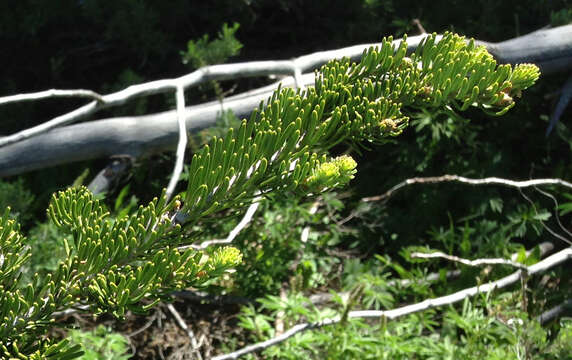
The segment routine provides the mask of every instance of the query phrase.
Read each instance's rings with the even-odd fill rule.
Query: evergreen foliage
[[[356,147],[382,142],[401,133],[407,125],[411,111],[416,109],[439,108],[452,113],[476,106],[488,113],[502,115],[514,105],[514,98],[537,80],[539,73],[535,65],[499,66],[485,50],[454,34],[447,34],[438,41],[436,35],[429,36],[413,55],[407,57],[405,41],[395,48],[391,38],[384,40],[381,47],[367,50],[359,63],[353,64],[347,59],[331,61],[316,73],[315,87],[302,91],[278,89],[266,105],[262,104],[249,120],[244,120],[236,130],[231,129],[224,138],[215,138],[192,158],[186,192],[168,203],[163,195],[133,213],[111,218],[107,209],[84,187],[75,187],[54,195],[48,210],[51,221],[66,235],[64,242],[66,258],[59,263],[56,270],[44,278],[35,276],[29,284],[20,282],[20,270],[31,255],[16,222],[6,212],[0,222],[0,318],[2,322],[0,351],[4,357],[68,359],[79,354],[78,347],[69,345],[67,341],[54,342],[45,336],[53,324],[52,313],[75,305],[87,305],[93,313],[108,312],[121,319],[127,311],[144,312],[176,289],[201,286],[241,262],[241,252],[231,247],[218,249],[209,254],[177,248],[195,241],[193,234],[185,232],[212,214],[225,209],[242,209],[254,196],[287,193],[302,196],[321,192],[345,185],[355,174],[356,162],[349,156],[330,158],[326,152],[339,142],[347,142]]]
[[[402,113],[402,108],[453,107],[465,111],[471,104],[498,115],[503,114],[514,105],[514,97],[535,82],[539,75],[538,67],[528,64],[517,65],[513,71],[510,65],[496,66],[496,62],[486,50],[453,34],[448,34],[438,43],[435,35],[429,37],[410,58],[405,58],[407,46],[404,40],[396,50],[391,38],[384,40],[381,49],[372,48],[365,52],[360,63],[351,64],[348,59],[326,63],[316,77],[316,86],[301,92],[286,88],[276,91],[266,107],[261,104],[248,121],[244,120],[237,131],[231,130],[224,139],[216,138],[193,157],[189,171],[190,179],[184,199],[183,211],[194,223],[201,217],[224,208],[242,206],[255,189],[263,193],[279,190],[312,192],[313,174],[328,161],[324,151],[343,141],[354,143],[381,143],[385,138],[398,135],[407,126],[409,118]],[[352,177],[346,175],[329,182],[331,187],[345,184]]]

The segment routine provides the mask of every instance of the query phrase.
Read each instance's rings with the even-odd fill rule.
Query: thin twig
[[[427,32],[422,25],[419,19],[416,18],[411,21],[412,26],[413,25],[416,26],[420,34],[427,34]]]
[[[516,181],[495,177],[491,177],[479,179],[472,179],[456,175],[442,175],[444,176],[430,177],[418,177],[408,179],[394,186],[383,194],[375,196],[363,198],[362,201],[367,202],[379,201],[384,200],[392,196],[397,191],[406,186],[416,184],[436,183],[447,182],[459,182],[472,185],[500,185],[509,187],[520,188],[533,187],[543,185],[560,185],[572,189],[572,183],[568,182],[564,180],[555,178],[539,179],[534,179],[523,181]]]
[[[301,92],[305,90],[304,81],[303,83],[302,75],[302,71],[299,66],[294,65],[294,71],[293,75],[295,83],[295,88]]]
[[[86,98],[100,102],[104,101],[102,96],[94,91],[81,89],[67,90],[63,90],[52,89],[33,93],[22,94],[0,97],[0,105],[4,105],[6,104],[15,102],[32,101],[49,98],[58,97]]]
[[[454,262],[458,262],[468,266],[474,266],[472,267],[487,265],[508,265],[522,270],[526,270],[527,266],[520,263],[514,261],[501,258],[492,258],[484,259],[470,260],[446,254],[441,252],[423,253],[418,252],[414,252],[409,255],[413,258],[421,258],[425,259],[436,258],[443,258]]]
[[[572,245],[572,241],[571,241],[550,228],[545,222],[541,220],[540,222],[543,228],[547,231],[553,236],[561,240],[569,245]],[[534,211],[535,215],[538,215],[538,211],[534,202],[534,201],[523,192],[522,189],[519,189],[519,192],[524,199],[530,204]],[[538,191],[537,187],[534,188]]]
[[[469,288],[452,294],[437,298],[428,299],[418,303],[391,310],[371,310],[351,311],[348,315],[349,318],[395,319],[403,316],[408,315],[433,308],[453,304],[475,295],[506,287],[518,282],[521,278],[523,271],[519,270],[517,272],[493,282]],[[296,325],[281,335],[277,337],[245,347],[237,351],[211,358],[217,360],[236,359],[243,355],[262,350],[285,341],[296,334],[303,331],[317,328],[338,323],[342,320],[339,316],[312,323],[304,323]],[[537,263],[526,268],[527,275],[532,275],[543,272],[562,263],[572,258],[572,248],[567,248]]]
[[[124,336],[129,337],[127,338],[133,337],[141,333],[151,326],[155,321],[157,317],[157,312],[155,312],[155,313],[143,326],[136,330]]]
[[[184,320],[176,310],[172,304],[167,304],[167,307],[181,328],[186,332],[188,337],[190,338],[192,349],[194,353],[199,360],[202,360],[202,357],[199,350],[198,351],[199,346],[193,331],[188,326]]]
[[[553,201],[554,205],[554,216],[557,223],[561,230],[564,231],[569,238],[572,239],[572,232],[571,232],[563,226],[558,213],[558,207],[559,205],[557,200],[556,197],[551,194],[536,187],[535,186],[535,190],[541,194],[549,198]],[[568,244],[572,245],[572,242]]]
[[[177,116],[177,120],[179,127],[179,139],[176,154],[176,160],[174,169],[166,191],[166,196],[167,200],[171,199],[183,169],[186,146],[187,146],[187,137],[185,113],[185,109],[184,86],[178,86],[176,90]]]

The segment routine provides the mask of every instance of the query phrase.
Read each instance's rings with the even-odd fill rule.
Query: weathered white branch
[[[72,123],[103,109],[123,104],[138,97],[167,92],[175,90],[177,86],[190,87],[209,81],[224,80],[267,75],[295,75],[297,83],[301,73],[312,70],[333,59],[345,57],[355,60],[360,58],[364,50],[380,43],[357,45],[335,50],[318,52],[296,58],[292,60],[272,61],[257,61],[233,64],[216,65],[205,67],[186,75],[173,79],[159,80],[131,86],[118,92],[106,95],[69,113],[57,117],[47,122],[0,139],[0,147],[32,137],[56,127]],[[543,29],[521,37],[494,44],[482,41],[477,41],[478,45],[483,45],[502,63],[510,63],[535,62],[541,69],[543,74],[569,70],[571,66],[569,50],[572,46],[570,39],[572,34],[572,24],[551,29]],[[412,51],[427,35],[424,34],[408,38],[408,51]],[[399,43],[402,39],[396,39],[393,44]],[[30,97],[32,94],[23,94],[22,97]],[[526,46],[530,44],[535,44],[535,46]]]
[[[245,214],[239,223],[230,232],[228,236],[224,239],[217,239],[209,240],[202,242],[203,243],[179,247],[180,251],[186,249],[190,247],[196,250],[203,250],[210,246],[217,245],[226,245],[230,244],[247,225],[251,222],[253,217],[259,206],[261,198],[259,197],[255,197],[252,203],[247,210]],[[301,242],[305,243],[307,241],[309,234],[309,227],[304,227],[301,237]],[[311,214],[315,214],[317,211],[319,203],[315,202],[309,212]]]
[[[179,139],[176,154],[176,160],[174,169],[166,191],[166,195],[167,199],[171,199],[183,169],[186,146],[187,146],[187,134],[185,116],[185,109],[184,86],[178,86],[176,93],[177,115],[177,119],[179,134]]]
[[[43,91],[32,93],[22,94],[0,97],[0,105],[4,105],[6,104],[15,102],[32,101],[50,98],[61,97],[86,98],[101,102],[104,101],[102,96],[94,91],[81,89],[71,90],[63,90],[51,89]]]
[[[369,44],[357,45],[341,49],[319,52],[299,57],[293,60],[271,61],[259,61],[231,64],[214,65],[205,67],[178,78],[159,80],[131,86],[123,90],[103,96],[96,101],[87,104],[69,113],[57,117],[37,126],[0,138],[0,147],[15,143],[61,126],[69,124],[86,117],[100,110],[123,104],[138,97],[173,91],[179,86],[187,88],[206,82],[270,75],[294,75],[297,82],[301,83],[301,73],[314,69],[333,59],[347,57],[354,59],[360,58],[364,50],[379,43]],[[408,43],[412,50],[428,35],[420,35],[408,38]],[[395,44],[402,42],[400,38],[394,41]],[[298,87],[303,89],[303,84]]]
[[[514,261],[501,258],[494,258],[482,259],[470,260],[447,254],[440,252],[423,253],[419,252],[414,252],[409,255],[413,258],[421,258],[425,259],[436,258],[441,258],[449,260],[449,261],[458,262],[468,266],[472,266],[474,267],[486,265],[508,265],[522,270],[526,270],[527,266],[520,263]]]
[[[480,179],[473,179],[455,175],[442,175],[444,176],[430,177],[419,177],[411,178],[401,182],[393,187],[383,194],[375,196],[363,198],[362,201],[366,202],[379,201],[384,200],[392,196],[397,191],[404,187],[415,184],[422,184],[448,182],[458,182],[471,185],[499,185],[521,189],[523,188],[547,185],[557,185],[572,189],[572,183],[564,180],[555,178],[539,179],[535,179],[523,181],[517,181],[495,177],[491,177]]]
[[[370,310],[352,311],[348,313],[348,318],[394,319],[429,309],[446,305],[450,305],[481,293],[484,293],[503,288],[518,282],[521,279],[522,273],[521,269],[511,275],[492,282],[463,290],[443,297],[428,299],[418,303],[391,310]],[[245,347],[237,351],[231,353],[213,357],[212,360],[238,359],[242,355],[262,350],[285,341],[289,338],[300,332],[325,326],[340,323],[341,317],[336,317],[323,320],[319,322],[298,324],[277,337]],[[568,260],[572,259],[572,248],[567,248],[537,263],[526,268],[527,275],[531,275],[544,272]]]
[[[540,258],[544,258],[547,254],[551,253],[554,249],[554,245],[552,242],[546,241],[537,245],[539,250],[539,254]],[[511,260],[515,262],[518,258],[520,254],[518,252],[511,254]],[[526,257],[530,256],[533,252],[535,248],[528,250],[525,251],[525,255]]]

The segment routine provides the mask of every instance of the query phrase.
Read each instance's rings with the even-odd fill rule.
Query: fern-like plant
[[[302,91],[281,88],[236,129],[231,129],[224,138],[215,138],[192,158],[186,191],[170,202],[162,195],[132,215],[113,218],[86,188],[72,188],[54,195],[48,210],[49,217],[67,236],[64,242],[67,256],[53,273],[44,278],[35,277],[29,285],[20,282],[20,269],[31,255],[15,221],[6,213],[0,219],[0,352],[3,357],[26,359],[71,359],[81,352],[65,340],[56,342],[45,336],[53,323],[53,312],[83,304],[95,313],[107,312],[121,318],[127,310],[143,313],[175,289],[198,286],[237,265],[241,260],[241,253],[233,247],[220,248],[208,254],[180,247],[193,242],[193,232],[186,231],[216,212],[232,208],[236,214],[256,196],[288,192],[299,196],[326,191],[347,184],[355,173],[356,162],[349,155],[331,159],[327,154],[328,149],[341,142],[363,147],[400,134],[408,123],[408,114],[421,108],[440,107],[452,112],[476,106],[491,114],[502,114],[514,105],[514,98],[536,81],[540,73],[535,65],[499,66],[487,51],[454,34],[447,34],[440,38],[433,34],[407,58],[405,40],[396,49],[390,38],[383,41],[381,46],[365,51],[360,62],[351,64],[347,59],[331,61],[316,72],[315,87]]]

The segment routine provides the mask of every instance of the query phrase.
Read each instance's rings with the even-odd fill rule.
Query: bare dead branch
[[[156,311],[145,324],[139,328],[125,335],[128,339],[129,338],[133,337],[141,333],[151,326],[156,319],[157,319],[158,314]]]
[[[179,137],[176,154],[176,160],[174,169],[166,191],[166,198],[169,199],[172,197],[181,174],[183,170],[184,160],[187,143],[187,135],[185,115],[185,108],[184,87],[178,85],[176,92],[177,118]]]
[[[411,21],[411,24],[415,26],[420,34],[427,34],[427,32],[422,25],[419,19],[416,18]]]
[[[0,147],[32,137],[57,127],[72,123],[95,113],[100,110],[123,104],[136,98],[175,90],[179,86],[186,88],[210,81],[225,80],[268,75],[294,75],[298,83],[300,73],[315,69],[330,60],[345,57],[355,60],[360,58],[364,50],[372,46],[379,46],[379,43],[352,46],[340,49],[318,52],[296,58],[292,60],[270,61],[257,61],[233,64],[226,64],[204,67],[186,75],[173,79],[159,80],[131,86],[118,92],[99,97],[98,100],[85,105],[69,113],[59,116],[40,125],[16,133],[0,139]],[[534,62],[541,67],[543,74],[566,70],[570,68],[569,56],[562,54],[562,48],[570,47],[569,35],[572,34],[572,26],[562,26],[557,28],[537,31],[528,35],[496,44],[481,41],[477,43],[484,46],[502,63]],[[413,51],[427,35],[424,34],[407,38],[409,51]],[[537,43],[535,47],[522,48],[527,41],[531,43]],[[509,51],[515,46],[521,47],[520,51]],[[552,43],[538,40],[548,38],[553,39]],[[401,42],[398,38],[393,44]]]
[[[69,90],[63,90],[52,89],[33,93],[22,94],[0,97],[0,105],[3,105],[16,102],[33,101],[50,98],[61,97],[82,98],[86,98],[94,100],[100,102],[104,101],[102,96],[94,91],[81,89]]]
[[[552,242],[546,241],[537,245],[539,250],[539,254],[540,258],[544,258],[547,254],[551,253],[554,249],[554,245]],[[516,261],[519,256],[518,252],[511,254],[511,259],[512,261]],[[535,249],[530,249],[525,252],[525,256],[530,256],[534,250]]]
[[[522,270],[526,270],[527,266],[514,261],[501,258],[494,258],[482,259],[470,260],[451,255],[446,254],[441,252],[423,253],[419,252],[414,252],[409,255],[413,258],[420,258],[424,259],[437,258],[441,258],[449,260],[449,261],[458,262],[468,266],[472,266],[474,267],[488,265],[508,265]]]
[[[112,156],[110,159],[110,163],[96,175],[88,185],[87,188],[95,194],[101,194],[109,191],[111,187],[119,182],[121,178],[125,176],[132,167],[134,159],[129,156]]]
[[[568,182],[564,180],[555,178],[539,179],[535,179],[523,181],[517,181],[495,177],[491,177],[480,179],[473,179],[455,175],[442,175],[444,176],[430,177],[417,177],[408,179],[394,186],[383,194],[364,198],[361,200],[365,202],[380,201],[390,198],[394,193],[403,188],[410,185],[417,184],[439,183],[446,182],[458,182],[471,185],[499,185],[521,189],[529,187],[535,187],[545,185],[557,185],[572,189],[572,183]]]
[[[172,304],[167,304],[167,308],[171,313],[180,327],[185,331],[191,342],[193,352],[197,359],[202,360],[201,352],[198,350],[199,346],[193,331],[188,326],[184,320],[176,310]]]

